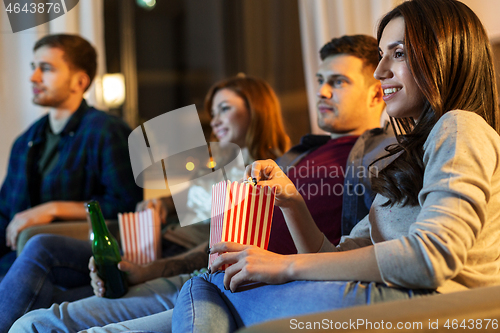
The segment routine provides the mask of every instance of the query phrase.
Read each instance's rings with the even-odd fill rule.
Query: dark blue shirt
[[[92,199],[99,201],[104,217],[108,219],[116,219],[117,212],[134,211],[136,203],[142,199],[143,190],[135,184],[128,152],[128,136],[132,130],[120,119],[88,106],[84,99],[77,111],[73,114],[63,130],[58,145],[59,156],[54,167],[42,178],[38,170],[38,164],[45,138],[45,130],[49,123],[48,114],[36,122],[16,140],[12,148],[6,178],[0,190],[0,257],[9,251],[5,243],[6,227],[17,213],[40,204],[52,201],[87,201]]]

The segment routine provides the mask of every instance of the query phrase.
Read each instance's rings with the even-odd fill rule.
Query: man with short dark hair
[[[318,84],[317,97],[317,119],[319,127],[331,135],[306,135],[301,140],[301,144],[294,147],[277,161],[278,165],[287,171],[287,175],[302,195],[311,214],[318,227],[332,243],[337,244],[343,234],[348,234],[352,225],[357,222],[367,214],[372,200],[368,174],[360,180],[357,173],[361,170],[367,170],[368,158],[374,158],[372,151],[380,152],[379,145],[393,142],[392,130],[379,128],[381,115],[385,106],[380,82],[372,76],[378,63],[378,45],[375,38],[364,35],[351,35],[333,39],[322,47],[320,51],[321,62],[316,75]],[[283,254],[293,254],[297,252],[287,225],[280,209],[275,208],[268,250]]]
[[[95,49],[88,41],[77,35],[59,34],[52,35],[47,35],[36,42],[33,48],[34,52],[43,47],[51,49],[58,49],[63,51],[63,58],[66,62],[70,70],[81,70],[88,76],[89,81],[85,91],[88,89],[96,74],[97,70],[97,54]]]
[[[48,108],[48,114],[39,119],[17,138],[12,148],[6,177],[0,191],[0,276],[4,275],[15,258],[16,242],[20,231],[34,225],[46,224],[56,220],[84,220],[86,216],[83,202],[91,199],[100,201],[104,217],[115,219],[118,212],[133,210],[136,203],[142,199],[142,190],[135,185],[128,154],[128,136],[131,131],[123,121],[87,105],[83,95],[93,81],[97,66],[95,49],[84,39],[75,35],[47,35],[34,45],[33,73],[31,79],[34,103]]]

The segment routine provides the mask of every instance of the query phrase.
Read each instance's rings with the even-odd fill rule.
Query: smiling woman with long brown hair
[[[476,15],[463,3],[453,0],[413,0],[403,2],[382,19],[378,32],[380,62],[374,76],[381,82],[388,113],[398,134],[398,144],[387,148],[395,160],[380,172],[373,185],[377,195],[369,213],[337,247],[333,246],[316,227],[302,198],[272,160],[257,161],[247,168],[246,176],[256,177],[260,184],[289,190],[278,191],[276,203],[283,213],[299,254],[286,256],[234,243],[218,243],[210,251],[221,255],[213,262],[212,273],[192,279],[184,285],[174,310],[173,331],[204,331],[231,332],[240,327],[272,319],[392,300],[405,299],[500,284],[500,248],[496,245],[500,236],[500,148],[498,99],[491,50],[485,30]],[[264,282],[268,285],[246,286],[244,291],[236,288],[245,282]],[[225,264],[232,265],[223,272],[217,270]]]
[[[211,125],[214,133],[220,143],[229,142],[236,143],[242,148],[246,163],[262,159],[275,159],[285,153],[290,147],[290,141],[285,131],[279,101],[274,91],[267,82],[261,79],[240,74],[240,75],[219,82],[212,86],[206,96],[205,103],[205,109],[211,116]],[[234,101],[239,108],[228,104],[225,100]],[[240,112],[240,116],[233,116],[238,109],[246,112]],[[231,133],[230,128],[234,128],[239,132]]]

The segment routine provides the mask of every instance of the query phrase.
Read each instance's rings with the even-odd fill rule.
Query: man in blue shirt
[[[136,203],[142,199],[142,189],[135,184],[128,154],[128,136],[131,131],[123,121],[87,105],[82,96],[94,79],[97,66],[95,49],[80,36],[59,34],[46,36],[38,41],[34,47],[33,73],[31,77],[34,103],[48,108],[48,114],[39,119],[17,138],[12,148],[6,177],[0,191],[0,276],[4,275],[15,258],[16,241],[20,231],[34,225],[46,224],[56,220],[81,220],[86,218],[83,202],[93,199],[99,201],[105,218],[115,219],[118,212],[133,210]]]

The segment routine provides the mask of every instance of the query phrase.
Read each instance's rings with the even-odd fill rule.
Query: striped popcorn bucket
[[[160,258],[161,254],[161,224],[159,219],[151,208],[143,211],[134,213],[119,213],[118,217],[122,250],[124,259],[131,262],[142,265],[151,262]]]
[[[228,241],[248,245],[254,245],[267,250],[272,222],[272,217],[274,208],[275,192],[271,187],[247,184],[243,184],[236,182],[223,181],[212,186],[212,208],[211,215],[210,248],[216,243]],[[211,267],[212,263],[218,256],[218,254],[211,254],[209,258],[209,267]],[[228,268],[225,264],[222,269]]]

